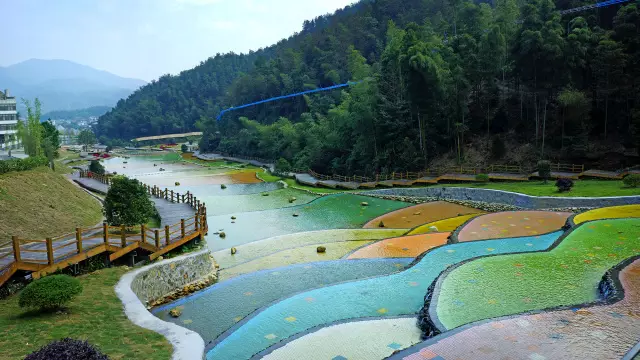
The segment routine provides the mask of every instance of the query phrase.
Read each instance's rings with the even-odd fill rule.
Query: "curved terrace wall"
[[[202,359],[204,354],[204,339],[197,333],[174,324],[162,321],[150,313],[147,308],[147,303],[180,289],[187,285],[214,275],[216,270],[213,258],[208,249],[193,254],[159,262],[125,274],[116,286],[116,293],[123,303],[126,315],[131,321],[137,325],[161,334],[170,341],[174,349],[172,360],[187,360]]]
[[[445,187],[441,188],[397,188],[374,190],[359,193],[365,195],[405,196],[410,197],[428,197],[444,199],[478,201],[493,203],[500,203],[512,205],[525,209],[540,209],[574,207],[586,208],[591,207],[603,207],[636,204],[640,203],[640,196],[608,197],[589,198],[583,197],[539,197],[516,193],[498,190],[452,187]]]

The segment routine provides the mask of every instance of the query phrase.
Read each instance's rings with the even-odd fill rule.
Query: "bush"
[[[68,360],[72,359],[93,360],[109,360],[108,356],[104,355],[96,348],[87,342],[68,338],[66,338],[59,341],[55,341],[30,354],[25,357],[25,360]]]
[[[93,173],[104,175],[105,173],[105,169],[103,165],[97,160],[92,160],[90,163],[89,167],[89,171],[90,171]]]
[[[182,144],[181,146],[181,150],[184,154],[185,153],[188,151],[188,146],[186,144]]]
[[[285,159],[283,158],[279,158],[281,159],[278,159],[275,165],[276,170],[279,172],[288,172],[291,170],[291,166],[289,162]]]
[[[25,171],[33,169],[41,166],[45,166],[49,165],[49,160],[45,157],[40,156],[36,157],[31,157],[23,159],[12,159],[0,161],[0,174],[16,171]]]
[[[571,190],[574,185],[574,181],[568,178],[561,178],[557,180],[556,184],[555,184],[558,189],[559,192],[567,192]]]
[[[19,301],[19,306],[23,308],[37,308],[41,310],[50,310],[59,308],[70,301],[82,292],[82,286],[78,279],[72,277],[67,275],[51,275],[31,282],[20,294]]]
[[[476,181],[486,183],[490,181],[489,176],[486,174],[477,174],[475,177],[475,179]]]
[[[623,184],[628,187],[635,188],[639,186],[640,186],[640,175],[636,174],[632,174],[625,176],[623,179]]]
[[[155,207],[149,197],[143,184],[137,180],[128,178],[121,176],[112,177],[112,182],[104,201],[104,213],[108,223],[112,225],[119,225],[132,226],[142,224],[146,224],[156,213]]]
[[[538,173],[539,177],[541,177],[546,183],[547,179],[551,176],[551,164],[549,161],[545,160],[540,160],[537,164]]]

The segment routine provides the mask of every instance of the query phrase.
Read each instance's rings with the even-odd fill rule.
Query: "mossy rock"
[[[175,186],[180,186],[180,182],[175,182]]]
[[[231,220],[236,220],[236,216],[231,216]]]
[[[369,203],[367,202],[362,202],[361,205],[362,206],[364,207],[369,206]]]
[[[317,249],[317,253],[326,253],[326,247],[322,246],[318,246]]]
[[[182,314],[182,310],[178,307],[174,308],[169,311],[170,316],[177,318],[181,316]]]
[[[289,203],[292,203],[296,201],[297,199],[296,197],[292,197],[289,199]]]
[[[219,235],[220,238],[226,238],[226,233],[224,232],[220,232]]]
[[[385,226],[386,225],[382,222],[384,221],[380,221],[378,225],[379,228],[384,228]]]
[[[295,213],[291,216],[295,217],[299,217],[299,214],[297,213]]]
[[[230,249],[232,255],[235,255],[237,253],[237,249],[234,247],[232,247],[231,250]]]
[[[265,196],[269,196],[269,193],[263,193],[260,195]]]
[[[225,189],[228,187],[224,184],[221,184],[221,189]]]

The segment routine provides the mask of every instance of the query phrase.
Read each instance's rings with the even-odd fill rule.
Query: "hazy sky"
[[[0,0],[1,25],[0,66],[6,66],[32,58],[49,59],[66,59],[124,76],[143,79],[148,81],[166,73],[174,74],[197,65],[201,61],[220,52],[245,52],[270,45],[302,29],[303,21],[330,12],[354,2],[354,0]]]

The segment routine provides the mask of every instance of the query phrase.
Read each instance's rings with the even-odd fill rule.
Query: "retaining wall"
[[[146,303],[175,291],[189,284],[207,277],[215,272],[215,263],[208,249],[196,253],[163,261],[135,270],[124,275],[116,286],[116,292],[123,304],[126,315],[134,324],[161,334],[171,342],[174,350],[172,360],[197,360],[203,358],[205,346],[202,337],[197,333],[174,324],[160,320],[148,311]]]
[[[601,207],[636,204],[640,204],[640,196],[608,197],[589,198],[581,197],[539,197],[497,190],[453,187],[445,187],[441,188],[397,188],[374,190],[362,192],[363,195],[372,194],[394,196],[421,197],[431,197],[443,199],[461,200],[480,201],[492,203],[500,203],[507,204],[527,209],[538,209],[559,208],[576,207],[580,208]]]

